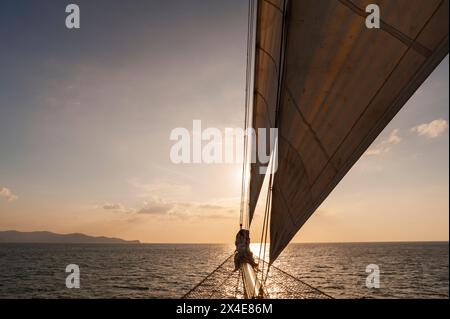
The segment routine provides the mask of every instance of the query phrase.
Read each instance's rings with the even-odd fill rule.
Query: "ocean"
[[[234,247],[230,245],[208,244],[142,244],[138,245],[52,244],[0,244],[0,298],[180,298],[233,252]],[[281,269],[336,298],[449,298],[449,242],[421,242],[417,243],[370,243],[290,244],[274,264]],[[77,264],[80,270],[80,289],[70,289],[66,288],[66,267],[70,264]],[[379,288],[366,288],[366,267],[371,264],[377,265],[380,271]]]

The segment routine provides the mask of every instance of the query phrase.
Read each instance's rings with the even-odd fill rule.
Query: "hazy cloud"
[[[169,202],[165,202],[159,199],[154,199],[148,202],[145,202],[143,207],[136,212],[139,214],[162,215],[166,215],[167,214],[174,208],[175,204]]]
[[[134,212],[134,211],[135,210],[124,207],[122,204],[116,203],[106,203],[99,206],[102,209],[110,211],[117,212],[129,213]]]
[[[141,209],[137,210],[137,214],[143,214],[159,216],[167,216],[183,218],[215,218],[213,219],[235,217],[234,212],[236,211],[228,207],[213,203],[178,202],[174,201],[168,201],[156,198],[144,203],[144,205]]]
[[[219,205],[209,204],[202,204],[197,207],[199,208],[209,210],[223,210],[228,208]]]
[[[446,120],[442,119],[438,119],[431,122],[422,124],[414,127],[410,130],[416,133],[420,136],[424,136],[428,138],[436,138],[440,136],[446,131],[448,127],[448,123]]]
[[[14,194],[11,190],[5,187],[0,186],[0,197],[2,197],[6,199],[8,201],[14,201],[18,199],[18,196]]]
[[[145,184],[137,179],[131,179],[127,181],[134,189],[135,196],[145,198],[143,205],[135,210],[136,216],[141,216],[148,215],[158,217],[166,217],[185,218],[189,219],[194,218],[209,218],[213,219],[236,217],[236,207],[238,207],[240,199],[230,198],[215,199],[207,202],[198,202],[185,200],[191,196],[192,190],[190,185],[183,184],[162,180],[155,180]]]
[[[143,183],[136,179],[132,179],[127,182],[136,190],[135,194],[139,197],[153,198],[157,197],[168,198],[173,199],[183,197],[188,197],[191,193],[191,187],[188,185],[159,180],[148,183]]]
[[[119,204],[104,204],[102,207],[103,209],[108,210],[118,210],[122,208],[123,207]]]
[[[366,152],[365,155],[378,155],[389,152],[392,148],[395,145],[399,144],[402,140],[402,139],[399,135],[399,129],[394,129],[387,138],[386,138],[382,140],[374,146],[369,148]]]

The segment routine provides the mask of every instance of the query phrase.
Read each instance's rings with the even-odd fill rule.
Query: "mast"
[[[255,21],[255,10],[258,10],[256,0],[249,0],[248,19],[247,50],[246,77],[245,102],[245,125],[244,156],[242,174],[241,196],[240,215],[240,229],[249,230],[252,218],[251,212],[251,208],[249,200],[250,190],[250,180],[251,174],[248,173],[250,166],[251,152],[253,151],[249,145],[253,145],[251,138],[253,137],[248,129],[249,127],[249,120],[253,113],[252,105],[253,99],[253,78],[255,55],[255,30],[256,26]],[[240,266],[240,273],[242,278],[244,293],[244,297],[249,299],[260,298],[264,298],[265,295],[262,283],[258,277],[254,267],[249,262],[242,262]]]

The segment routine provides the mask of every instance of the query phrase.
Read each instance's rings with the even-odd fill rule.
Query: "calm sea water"
[[[231,254],[234,247],[230,245],[172,245],[166,244],[118,245],[58,245],[36,244],[0,244],[0,298],[179,298]],[[301,244],[291,244],[280,257],[275,265],[336,298],[449,298],[449,243],[439,243]],[[69,264],[78,264],[81,272],[81,289],[67,289],[65,285],[65,267]],[[368,264],[377,264],[381,272],[379,289],[367,289],[365,283],[367,274],[365,271]]]

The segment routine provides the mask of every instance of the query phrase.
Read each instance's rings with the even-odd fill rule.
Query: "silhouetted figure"
[[[257,263],[254,260],[253,255],[249,247],[250,243],[249,230],[242,229],[237,233],[235,242],[236,248],[234,258],[235,268],[234,272],[240,268],[241,264],[245,262],[249,264],[253,267],[257,267]]]

